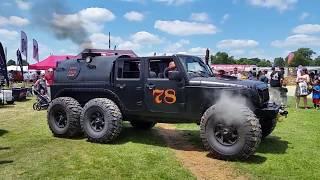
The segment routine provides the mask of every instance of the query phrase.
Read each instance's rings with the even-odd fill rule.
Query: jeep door
[[[177,82],[179,81],[170,80],[166,77],[165,72],[165,68],[167,68],[170,62],[174,61],[177,66],[177,71],[181,70],[178,65],[174,58],[166,57],[153,57],[145,59],[145,64],[146,68],[144,69],[146,74],[145,87],[144,101],[146,105],[149,112],[154,113],[164,112],[165,113],[180,113],[185,111],[185,99],[184,88],[185,84],[184,80]]]
[[[142,68],[140,67],[141,63],[141,59],[137,58],[136,59],[130,58],[128,59],[119,59],[116,61],[115,72],[115,83],[116,92],[121,101],[124,105],[127,111],[141,111],[143,108],[143,80],[141,70]]]

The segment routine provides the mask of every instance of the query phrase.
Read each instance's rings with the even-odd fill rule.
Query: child
[[[315,82],[314,86],[313,87],[313,97],[312,95],[314,107],[317,108],[317,107],[320,108],[320,81],[318,78]]]

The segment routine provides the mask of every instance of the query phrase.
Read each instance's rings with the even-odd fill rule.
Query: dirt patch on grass
[[[208,157],[208,152],[201,148],[195,146],[191,144],[185,136],[181,132],[175,131],[175,126],[168,124],[158,124],[157,129],[159,133],[164,139],[170,148],[174,149],[176,156],[181,163],[195,175],[197,179],[237,179],[249,179],[248,176],[240,174],[239,171],[235,170],[228,162],[215,159]]]

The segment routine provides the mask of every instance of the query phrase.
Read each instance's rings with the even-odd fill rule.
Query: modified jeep
[[[88,55],[77,59],[63,61],[58,63],[54,75],[54,83],[51,87],[51,102],[48,109],[47,118],[49,127],[55,137],[72,137],[84,134],[90,142],[107,143],[114,141],[121,132],[123,121],[129,121],[133,127],[140,129],[150,129],[157,123],[196,123],[200,125],[200,137],[206,149],[208,149],[215,158],[222,159],[245,159],[254,153],[262,138],[268,136],[273,130],[276,125],[278,114],[288,114],[280,106],[269,101],[268,86],[262,82],[254,81],[244,81],[228,77],[214,77],[212,70],[199,57],[183,55],[145,57],[113,56],[92,56]],[[176,68],[168,70],[169,63],[174,63]],[[246,100],[243,104],[235,100],[240,98]],[[229,97],[229,100],[225,100],[221,97]]]

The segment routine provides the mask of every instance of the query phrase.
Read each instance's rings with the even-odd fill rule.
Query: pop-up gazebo
[[[55,68],[58,61],[61,61],[74,58],[77,56],[69,55],[58,55],[60,56],[54,55],[50,55],[50,56],[39,62],[31,65],[29,65],[29,69],[40,70],[46,70],[50,68]]]

